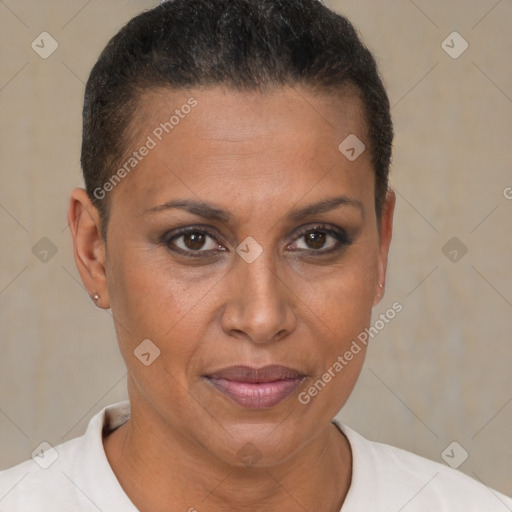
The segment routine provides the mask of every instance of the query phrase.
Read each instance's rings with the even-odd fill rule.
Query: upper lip
[[[269,365],[259,368],[255,368],[248,366],[232,366],[221,369],[206,375],[207,378],[214,378],[223,379],[241,382],[258,383],[272,382],[279,380],[305,378],[304,374],[295,369],[279,365]]]

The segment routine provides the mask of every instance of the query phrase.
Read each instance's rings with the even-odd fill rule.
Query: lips
[[[279,380],[294,379],[306,376],[291,368],[278,365],[270,365],[260,368],[254,368],[246,366],[234,366],[222,369],[211,374],[207,377],[217,378],[235,381],[254,383],[266,383]]]
[[[219,370],[203,377],[219,392],[241,406],[252,409],[262,409],[275,406],[293,393],[306,377],[306,375],[294,369],[278,365],[271,365],[260,368],[254,368],[246,366],[233,366]]]

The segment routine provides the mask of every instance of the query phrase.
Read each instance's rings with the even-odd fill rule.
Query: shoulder
[[[34,453],[32,458],[4,471],[0,471],[0,511],[5,512],[56,512],[83,511],[114,510],[118,504],[127,512],[136,510],[126,496],[110,467],[103,448],[102,435],[104,429],[112,429],[126,421],[129,416],[129,402],[121,402],[105,408],[92,418],[84,435],[53,447],[47,446],[38,453]]]
[[[352,483],[341,512],[351,512],[374,509],[378,505],[378,511],[393,511],[402,510],[410,512],[414,511],[459,512],[512,512],[512,499],[492,489],[463,473],[438,462],[432,461],[415,454],[393,446],[368,440],[347,426],[335,421],[335,423],[346,436],[351,446],[353,459]]]
[[[44,509],[44,503],[54,503],[58,510],[58,506],[73,502],[71,494],[73,490],[70,486],[70,480],[66,477],[72,469],[76,456],[77,449],[81,442],[82,438],[76,438],[55,447],[50,447],[44,452],[11,468],[0,472],[0,510],[7,512],[20,510],[30,510],[36,512]]]

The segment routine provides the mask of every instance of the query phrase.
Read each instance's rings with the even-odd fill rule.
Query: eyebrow
[[[144,211],[143,215],[150,213],[156,213],[171,209],[182,209],[190,213],[204,218],[217,220],[227,224],[234,220],[234,216],[229,212],[202,201],[198,200],[184,199],[176,199],[163,204],[152,207]],[[365,211],[363,204],[358,200],[343,195],[331,198],[300,208],[292,209],[287,215],[291,220],[296,221],[302,218],[330,211],[340,206],[349,206],[360,210],[363,219]]]
[[[301,208],[291,210],[289,214],[288,213],[289,218],[296,221],[302,218],[330,211],[339,206],[349,206],[360,210],[361,215],[364,218],[365,211],[362,202],[344,195],[335,197]]]
[[[213,206],[205,202],[197,200],[181,199],[177,199],[148,209],[143,212],[143,216],[149,213],[155,213],[171,209],[183,209],[195,215],[210,219],[215,219],[225,223],[229,223],[233,220],[233,216],[229,212]]]

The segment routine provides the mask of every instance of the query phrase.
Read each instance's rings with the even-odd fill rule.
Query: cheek
[[[165,402],[180,402],[185,408],[189,391],[186,371],[203,335],[200,331],[200,325],[196,323],[198,315],[194,307],[203,293],[187,281],[176,278],[167,260],[145,257],[146,251],[125,247],[117,260],[113,258],[108,279],[113,283],[111,304],[120,351],[129,371],[133,394],[132,398],[141,394],[150,402],[157,397]],[[136,357],[149,352],[150,354],[147,367],[142,359]],[[147,339],[153,344],[148,346]]]
[[[308,386],[299,397],[300,403],[316,416],[332,417],[343,407],[355,386],[365,359],[366,344],[362,342],[360,336],[370,324],[374,289],[375,270],[370,258],[365,259],[359,256],[346,260],[344,264],[333,267],[331,276],[321,281],[317,280],[315,286],[310,284],[307,294],[307,307],[303,312],[309,316],[312,327],[312,340],[316,347],[308,347],[311,354],[310,360],[314,362],[315,372]]]
[[[181,270],[175,265],[171,265],[168,257],[163,254],[156,257],[146,249],[119,244],[117,252],[113,254],[108,269],[109,292],[111,297],[111,306],[121,349],[127,356],[143,339],[150,339],[174,361],[184,358],[193,353],[198,342],[202,338],[201,326],[208,323],[206,305],[209,301],[208,294],[220,277],[211,272],[207,276],[196,269]]]
[[[339,345],[341,339],[356,335],[368,325],[371,320],[371,313],[375,289],[375,282],[377,274],[376,255],[376,244],[370,240],[360,241],[348,251],[346,256],[338,263],[322,269],[310,267],[308,272],[298,272],[288,280],[296,294],[311,312],[312,318],[317,317],[316,323],[323,327],[327,335],[327,339],[337,339]]]
[[[146,338],[157,340],[165,331],[170,329],[182,314],[183,309],[179,301],[183,294],[183,290],[169,279],[169,272],[162,263],[156,265],[147,252],[128,245],[120,243],[113,254],[108,267],[107,277],[113,317],[121,327],[118,331],[121,344],[132,344]]]

